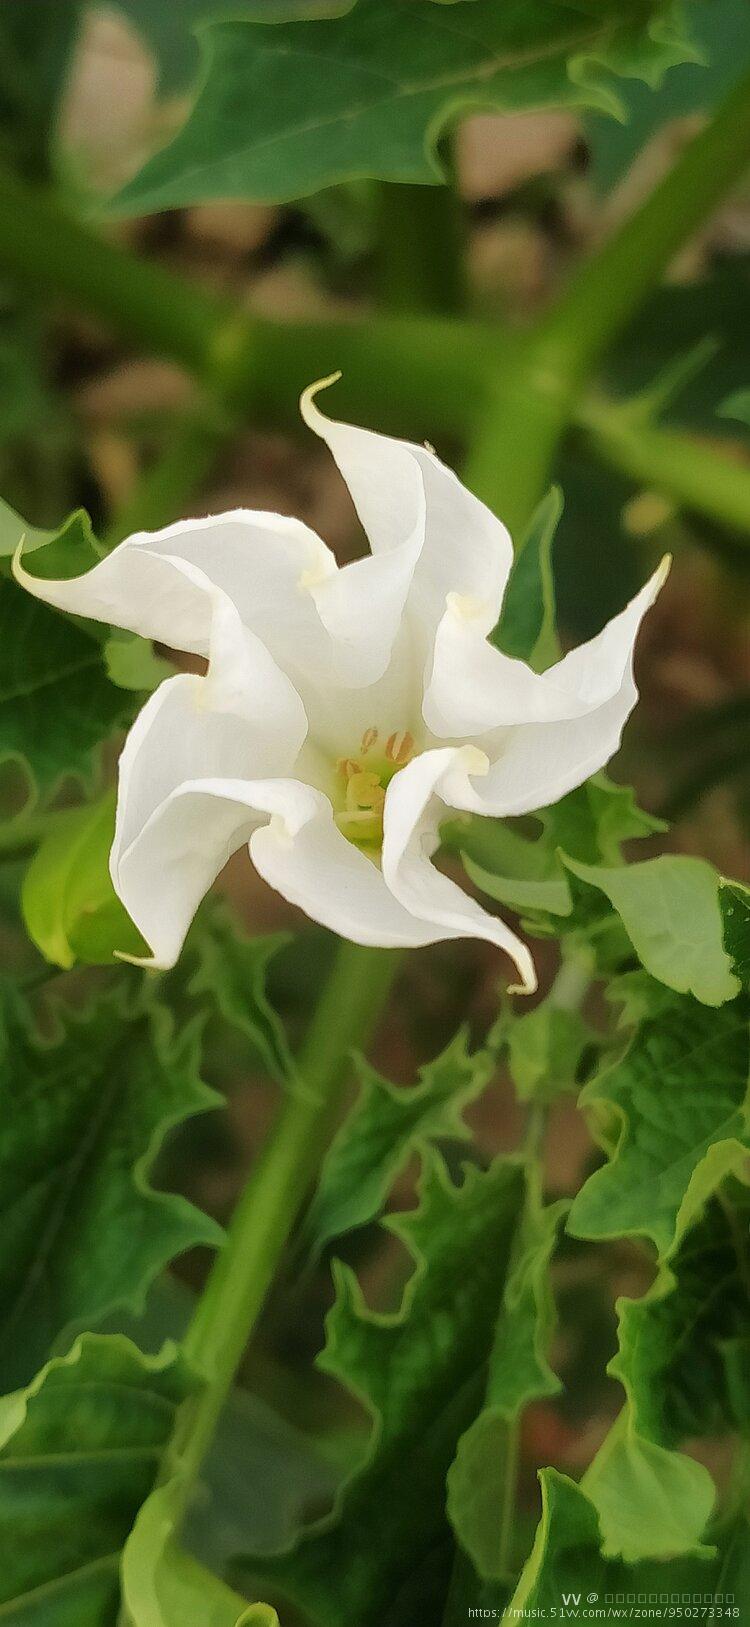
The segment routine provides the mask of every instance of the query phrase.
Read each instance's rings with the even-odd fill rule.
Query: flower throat
[[[416,748],[414,738],[408,730],[396,731],[389,736],[382,751],[378,751],[379,731],[372,726],[364,732],[357,757],[341,757],[336,764],[335,821],[342,833],[351,841],[359,845],[380,845],[383,835],[383,817],[386,789],[396,773],[412,759]]]

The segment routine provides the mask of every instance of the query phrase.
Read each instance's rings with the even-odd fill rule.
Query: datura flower
[[[448,809],[490,816],[517,816],[553,803],[609,761],[637,697],[631,662],[638,626],[662,583],[663,568],[602,632],[540,675],[490,644],[513,557],[506,528],[429,449],[328,419],[315,406],[316,385],[302,397],[302,417],[327,444],[346,481],[372,552],[340,569],[331,551],[305,523],[274,513],[240,510],[133,535],[84,575],[68,580],[37,580],[16,560],[17,579],[47,603],[207,658],[206,675],[183,672],[162,682],[132,726],[120,759],[118,805],[110,868],[116,891],[154,954],[148,965],[173,966],[197,906],[232,853],[246,843],[259,874],[286,899],[341,936],[365,945],[416,946],[462,937],[484,938],[510,955],[526,992],[535,989],[535,973],[529,950],[504,921],[489,913],[431,862]]]

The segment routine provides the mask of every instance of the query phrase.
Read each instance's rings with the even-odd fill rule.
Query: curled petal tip
[[[155,956],[144,956],[140,957],[124,951],[113,950],[113,958],[119,961],[127,963],[146,970],[159,971],[169,969],[156,960]]]
[[[321,416],[315,404],[315,398],[318,393],[339,381],[342,376],[341,370],[339,369],[309,385],[302,393],[300,397],[300,412],[303,420],[307,426],[317,433],[317,420]]]

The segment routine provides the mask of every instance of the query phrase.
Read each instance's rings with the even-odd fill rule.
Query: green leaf
[[[531,520],[523,543],[514,560],[504,598],[500,620],[491,640],[508,656],[528,662],[536,671],[542,671],[560,657],[556,628],[555,596],[552,562],[552,545],[563,507],[562,491],[554,485],[538,506]]]
[[[541,814],[547,839],[556,847],[563,848],[566,854],[582,862],[613,864],[623,864],[622,844],[627,841],[644,838],[667,829],[664,821],[649,814],[637,806],[632,787],[618,785],[600,772]]]
[[[198,1077],[198,1032],[194,1023],[177,1035],[164,1008],[127,1010],[120,992],[103,999],[79,1015],[55,1008],[56,1033],[51,1041],[37,1036],[14,994],[5,992],[0,1056],[0,1113],[5,1128],[0,1153],[0,1183],[3,1222],[0,1273],[3,1322],[0,1331],[0,1369],[5,1385],[23,1382],[54,1345],[73,1330],[96,1324],[118,1307],[138,1312],[151,1281],[173,1257],[198,1244],[215,1246],[223,1240],[219,1226],[182,1197],[157,1191],[150,1184],[151,1167],[170,1129],[217,1104],[218,1098]]]
[[[43,604],[13,582],[0,578],[0,761],[11,757],[28,764],[41,792],[49,791],[67,774],[91,783],[93,755],[106,737],[128,720],[133,704],[108,678],[98,643],[70,621]]]
[[[750,1197],[747,1190],[734,1181],[729,1190],[712,1199],[667,1266],[662,1267],[649,1291],[638,1299],[619,1300],[619,1351],[609,1369],[626,1387],[636,1427],[651,1440],[672,1447],[687,1439],[745,1428],[750,1414],[750,1368],[737,1369],[734,1358],[750,1337],[750,1303],[748,1299],[748,1257],[750,1253]]]
[[[10,1621],[42,1627],[109,1627],[117,1620],[120,1598],[118,1575],[121,1551],[139,1508],[151,1490],[181,1402],[195,1389],[195,1379],[174,1346],[166,1346],[159,1356],[145,1357],[122,1336],[82,1336],[67,1356],[51,1361],[27,1387],[0,1401],[0,1518],[5,1538],[0,1584],[0,1612]]]
[[[640,150],[667,122],[698,114],[709,114],[726,91],[735,84],[750,56],[745,0],[712,0],[689,7],[694,41],[694,58],[672,68],[658,88],[629,79],[621,88],[628,115],[618,122],[591,115],[586,120],[586,133],[591,149],[591,164],[587,173],[598,190],[609,190],[621,179]]]
[[[570,915],[572,904],[569,885],[556,850],[544,840],[527,840],[500,821],[480,820],[462,825],[456,820],[450,829],[461,848],[464,866],[471,881],[486,894],[507,907],[529,914],[540,913],[562,917]],[[476,854],[481,852],[487,863],[477,862]]]
[[[667,1450],[638,1434],[630,1407],[625,1407],[580,1483],[598,1512],[603,1555],[634,1563],[644,1559],[665,1559],[684,1556],[709,1557],[713,1550],[700,1541],[715,1501],[715,1487],[706,1467],[683,1454]]]
[[[728,1593],[738,1602],[747,1598],[750,1581],[750,1532],[742,1519],[725,1532],[715,1560],[679,1559],[664,1563],[642,1563],[633,1568],[601,1554],[597,1513],[582,1488],[552,1468],[541,1471],[542,1515],[530,1555],[508,1609],[515,1619],[549,1616],[564,1603],[570,1621],[590,1620],[592,1609],[615,1611],[610,1595],[630,1595],[650,1601],[653,1595],[672,1600],[699,1597],[701,1604],[725,1604]]]
[[[447,1510],[458,1539],[480,1577],[489,1581],[507,1579],[502,1546],[502,1512],[507,1494],[507,1473],[513,1462],[510,1433],[525,1406],[533,1400],[554,1395],[561,1387],[546,1357],[554,1325],[554,1308],[548,1274],[560,1221],[568,1206],[564,1201],[543,1209],[537,1191],[528,1194],[501,1305],[489,1367],[489,1376],[483,1408],[462,1437],[447,1479]]]
[[[192,946],[198,958],[198,967],[187,986],[192,995],[206,997],[228,1023],[247,1039],[261,1064],[279,1083],[301,1088],[296,1062],[291,1051],[284,1026],[266,996],[266,979],[270,963],[290,942],[289,934],[282,933],[249,938],[240,931],[229,910],[214,908],[208,919],[202,921],[192,939]]]
[[[597,1036],[577,1011],[561,1007],[552,999],[546,999],[531,1011],[511,1015],[505,1029],[510,1070],[519,1100],[551,1102],[560,1095],[577,1089],[582,1059],[597,1041]]]
[[[419,1208],[384,1223],[407,1245],[416,1265],[398,1312],[377,1314],[366,1306],[354,1274],[339,1264],[336,1271],[337,1299],[328,1319],[327,1346],[319,1364],[364,1402],[373,1420],[367,1455],[346,1485],[331,1515],[312,1528],[292,1552],[251,1564],[251,1573],[278,1588],[323,1627],[378,1627],[440,1544],[446,1540],[444,1480],[460,1437],[474,1415],[481,1395],[523,1190],[523,1167],[515,1160],[499,1160],[485,1173],[467,1168],[462,1186],[451,1185],[441,1161],[433,1153],[425,1164]]]
[[[180,1479],[176,1477],[152,1492],[139,1511],[134,1527],[125,1544],[122,1561],[122,1585],[123,1603],[135,1627],[183,1627],[194,1622],[202,1627],[279,1627],[278,1615],[266,1604],[247,1604],[237,1594],[177,1547],[175,1532],[181,1512]]]
[[[372,176],[391,181],[435,183],[442,178],[435,148],[442,130],[471,108],[507,110],[550,106],[593,107],[617,115],[621,105],[612,80],[617,73],[638,73],[652,81],[690,49],[667,30],[663,6],[629,15],[616,0],[572,8],[558,0],[509,8],[488,0],[477,0],[446,13],[427,0],[413,0],[407,11],[394,0],[360,0],[342,17],[297,22],[218,21],[202,31],[206,59],[202,89],[188,121],[172,143],[154,156],[114,202],[118,213],[143,213],[217,197],[280,200],[303,196],[349,177]]]
[[[737,420],[745,424],[750,424],[750,389],[744,388],[734,392],[722,402],[717,410],[720,416]]]
[[[588,1083],[579,1102],[610,1150],[609,1162],[589,1178],[573,1202],[568,1228],[579,1237],[602,1238],[635,1235],[651,1237],[660,1256],[668,1256],[715,1186],[717,1175],[738,1165],[747,1136],[748,1030],[743,1001],[710,1011],[688,996],[658,994],[655,1012],[643,1020],[623,1058]]]
[[[539,811],[533,818],[541,824],[541,835],[533,839],[519,833],[516,823],[485,819],[454,820],[442,828],[444,844],[461,852],[468,875],[488,895],[531,918],[539,916],[538,926],[549,931],[562,930],[553,918],[572,917],[573,905],[569,876],[558,849],[585,863],[623,864],[622,843],[664,830],[663,822],[637,808],[631,787],[620,787],[600,773],[550,807]]]
[[[730,957],[736,974],[744,988],[750,988],[750,890],[739,883],[722,882],[720,888],[720,901],[723,923],[725,949]]]
[[[303,1241],[315,1259],[333,1239],[367,1223],[380,1213],[397,1173],[415,1151],[424,1151],[430,1142],[444,1140],[467,1140],[469,1133],[462,1117],[464,1107],[484,1090],[493,1069],[493,1061],[486,1053],[468,1054],[466,1036],[460,1033],[439,1057],[420,1070],[419,1083],[409,1088],[396,1088],[360,1059],[357,1064],[361,1091],[356,1104],[345,1119],[330,1148],[303,1229]]]
[[[532,1551],[522,1573],[510,1607],[520,1619],[526,1614],[546,1615],[551,1608],[560,1609],[558,1601],[569,1595],[565,1600],[567,1608],[580,1607],[582,1588],[596,1593],[599,1599],[606,1585],[611,1586],[611,1568],[600,1553],[598,1520],[593,1506],[578,1486],[554,1469],[544,1469],[539,1475],[542,1497],[542,1512]]]
[[[583,1485],[599,1512],[605,1552],[622,1554],[627,1560],[704,1551],[700,1540],[714,1500],[715,1488],[705,1467],[673,1449],[687,1439],[745,1428],[750,1414],[750,1388],[746,1358],[750,1328],[747,1293],[750,1202],[747,1192],[735,1182],[732,1191],[713,1197],[727,1173],[722,1160],[705,1159],[698,1217],[668,1264],[663,1264],[651,1289],[639,1299],[619,1301],[619,1349],[608,1370],[623,1383],[627,1399],[622,1414],[585,1475]]]
[[[101,558],[101,552],[95,540],[89,516],[84,509],[74,510],[58,528],[50,529],[33,527],[6,503],[0,500],[0,559],[11,559],[22,544],[24,561],[28,568],[27,556],[45,550],[34,562],[33,574],[42,577],[73,576],[87,570]]]
[[[104,645],[104,657],[108,676],[118,687],[140,693],[151,693],[163,679],[174,675],[174,668],[170,663],[155,654],[152,643],[137,635],[117,629],[112,631]]]
[[[583,883],[604,893],[621,918],[634,949],[648,973],[677,992],[691,994],[707,1005],[719,1006],[740,992],[723,941],[718,889],[720,879],[711,866],[701,859],[679,855],[667,855],[614,869],[586,865],[562,855],[567,866]]]
[[[252,1391],[236,1385],[226,1400],[200,1473],[202,1495],[193,1498],[186,1511],[183,1540],[189,1551],[218,1574],[226,1575],[236,1556],[250,1541],[260,1549],[275,1550],[292,1542],[310,1509],[328,1507],[344,1473],[342,1442],[348,1455],[349,1431],[338,1439],[304,1432]],[[126,1333],[143,1351],[159,1350],[168,1339],[180,1344],[195,1311],[197,1297],[174,1272],[165,1272],[152,1284],[144,1312],[137,1317],[119,1317],[106,1330]]]
[[[116,795],[113,790],[97,802],[59,813],[49,834],[43,838],[25,874],[21,891],[22,914],[30,937],[47,959],[64,968],[70,968],[77,960],[94,964],[111,963],[116,952],[148,956],[149,950],[114,891],[107,863],[114,832]]]
[[[159,68],[159,89],[164,94],[184,90],[196,76],[200,60],[197,37],[198,28],[218,12],[230,13],[235,18],[246,15],[266,22],[309,16],[336,15],[350,8],[352,0],[232,0],[231,6],[218,6],[215,0],[170,0],[169,5],[154,4],[154,0],[114,0],[115,7],[140,31],[156,56]]]

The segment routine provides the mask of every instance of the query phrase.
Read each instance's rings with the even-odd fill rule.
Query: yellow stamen
[[[361,766],[356,760],[349,758],[339,758],[336,765],[338,773],[348,782],[353,776],[361,773]]]
[[[402,766],[410,760],[414,752],[415,744],[412,734],[408,731],[395,731],[389,738],[386,744],[385,753],[386,757],[389,761]]]

